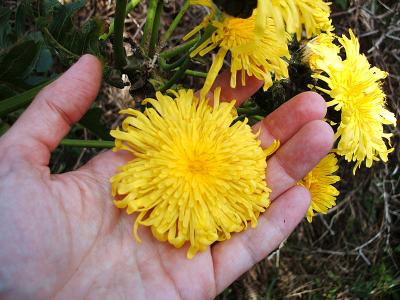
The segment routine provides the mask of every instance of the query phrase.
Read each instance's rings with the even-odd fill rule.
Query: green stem
[[[253,118],[257,121],[261,121],[265,118],[264,117],[259,115],[255,115],[251,117]]]
[[[169,59],[176,56],[181,53],[186,52],[194,46],[199,41],[200,37],[201,36],[197,36],[197,37],[185,43],[171,49],[164,51],[160,53],[160,57],[162,57],[166,59]]]
[[[215,28],[211,26],[209,26],[205,31],[202,37],[189,49],[187,54],[185,56],[185,60],[177,71],[167,83],[166,83],[161,87],[160,91],[165,91],[170,88],[179,80],[185,75],[185,73],[189,66],[190,62],[190,52],[197,47],[203,43],[206,39],[210,37],[215,30]]]
[[[162,92],[166,91],[167,90],[172,87],[175,83],[183,77],[189,65],[190,61],[189,56],[187,56],[183,63],[177,71],[168,82],[163,85],[160,90]]]
[[[253,115],[260,112],[259,111],[257,108],[250,107],[248,108],[243,107],[239,107],[237,110],[237,111],[239,115],[243,114],[248,115]]]
[[[42,84],[27,91],[17,95],[4,100],[0,102],[0,117],[3,117],[10,113],[22,108],[23,108],[29,105],[34,97],[46,86],[55,80],[56,78]]]
[[[168,64],[164,58],[160,56],[159,58],[159,62],[161,69],[163,69],[165,71],[169,71],[179,67],[185,60],[186,59],[186,55],[184,56],[183,56],[176,61],[170,64]]]
[[[72,147],[89,148],[113,148],[115,144],[114,143],[113,141],[90,140],[83,140],[67,139],[63,139],[60,144],[60,145]]]
[[[114,22],[115,31],[113,47],[115,59],[116,64],[117,68],[122,69],[127,65],[125,50],[123,44],[123,37],[125,21],[125,13],[127,4],[127,0],[118,0],[116,1],[115,24]]]
[[[141,45],[143,49],[147,50],[147,55],[149,52],[150,42],[152,35],[153,31],[153,27],[159,0],[150,0],[149,6],[147,11],[147,15],[146,22],[143,32],[143,37],[141,43]]]
[[[115,22],[116,21],[112,20],[109,27],[108,33],[105,33],[100,36],[99,39],[103,41],[107,40],[114,32]],[[129,12],[133,10],[140,2],[140,0],[131,0],[128,4],[126,8],[125,15],[126,18],[128,14],[129,14]]]
[[[192,70],[187,69],[185,72],[186,75],[202,78],[206,78],[207,77],[207,73],[198,71]]]
[[[177,27],[184,15],[190,6],[190,1],[188,0],[186,0],[184,4],[178,14],[173,21],[168,29],[164,34],[161,39],[161,47],[163,47],[167,41],[171,36],[174,31]]]
[[[149,48],[149,57],[153,57],[155,53],[156,46],[158,42],[159,36],[159,31],[161,18],[161,14],[163,9],[163,0],[159,0],[156,11],[155,18],[153,24],[152,33]]]

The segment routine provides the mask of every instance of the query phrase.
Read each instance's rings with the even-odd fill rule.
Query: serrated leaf
[[[103,115],[103,111],[99,108],[98,107],[94,107],[89,110],[79,122],[79,124],[86,128],[103,140],[112,140],[112,139],[109,133],[109,129],[107,127],[101,120],[101,116]]]

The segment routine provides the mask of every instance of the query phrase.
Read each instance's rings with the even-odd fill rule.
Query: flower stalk
[[[162,48],[166,43],[169,38],[170,38],[174,31],[177,27],[183,17],[189,8],[190,6],[190,1],[188,0],[186,0],[184,4],[178,14],[173,21],[167,30],[162,37],[160,43]]]
[[[159,39],[159,30],[161,18],[161,14],[163,9],[163,1],[161,0],[162,1],[158,1],[158,3],[153,24],[151,37],[149,47],[148,53],[149,57],[153,57],[155,55],[156,49]]]
[[[150,46],[150,41],[152,40],[153,30],[159,0],[150,0],[149,2],[149,6],[147,12],[147,17],[143,32],[143,37],[141,41],[141,46],[145,51],[145,53],[149,54]]]
[[[125,50],[123,44],[123,38],[125,18],[125,13],[127,5],[127,0],[116,0],[116,7],[114,27],[115,30],[113,48],[115,57],[115,61],[117,68],[122,69],[126,66],[127,63]]]
[[[108,33],[105,33],[99,37],[100,40],[104,41],[108,39],[114,32],[115,26],[115,20],[113,20],[110,24]],[[140,3],[140,0],[132,0],[127,4],[126,8],[125,15],[125,18],[129,13],[131,11]]]

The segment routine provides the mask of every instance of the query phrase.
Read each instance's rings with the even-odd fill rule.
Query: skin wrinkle
[[[175,281],[172,277],[171,274],[168,273],[163,261],[163,260],[160,253],[160,247],[156,247],[157,249],[157,254],[159,259],[162,272],[165,274],[168,279],[169,283],[170,281],[172,285],[173,286],[176,293],[179,297],[179,299],[184,299],[179,288],[178,287]]]
[[[213,246],[211,246],[209,250],[208,250],[210,254],[211,264],[212,271],[211,273],[213,277],[212,276],[213,288],[213,293],[214,295],[218,293],[217,280],[215,267],[215,263],[214,258],[212,254],[212,252]]]
[[[279,165],[281,169],[284,173],[283,175],[285,175],[288,179],[294,183],[301,179],[296,180],[294,176],[288,173],[288,167],[279,156],[279,153],[278,153],[274,156],[274,160],[275,159],[277,164]],[[285,191],[281,191],[274,199],[278,197],[280,195],[286,191],[284,190]]]
[[[102,227],[104,223],[104,209],[103,213],[99,215],[101,216],[97,232],[91,245],[89,246],[87,251],[85,252],[75,268],[74,269],[63,285],[60,289],[54,293],[54,297],[63,291],[63,290],[74,277],[74,275],[78,272],[80,268],[84,263],[87,257],[91,254],[92,250],[100,238],[102,231]],[[84,195],[86,194],[85,188],[81,186],[81,181],[77,180],[73,175],[66,179],[72,180],[75,184],[71,186],[75,186],[78,188],[78,192],[80,196],[79,199],[85,199]],[[83,203],[86,201],[80,201],[81,205],[80,214],[84,216],[84,209],[85,205]],[[62,177],[58,179],[67,187],[70,183]],[[61,200],[60,204],[64,210],[64,211],[67,216],[67,210]],[[70,233],[71,248],[74,239]],[[71,231],[72,226],[70,221],[68,221],[68,227]],[[73,253],[72,247],[70,253]],[[58,187],[55,188],[58,189]]]
[[[42,99],[43,99],[42,103],[43,102],[54,116],[60,117],[64,124],[70,128],[74,122],[74,121],[69,115],[62,107],[62,106],[52,99],[49,98],[44,95]],[[49,146],[48,149],[52,150]]]

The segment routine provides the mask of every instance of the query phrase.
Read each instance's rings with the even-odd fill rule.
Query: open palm
[[[148,298],[163,299],[208,299],[214,297],[243,273],[277,247],[290,233],[304,216],[310,201],[308,191],[296,185],[297,181],[307,174],[329,151],[333,140],[333,132],[322,120],[327,112],[322,97],[312,93],[304,93],[294,98],[257,125],[255,129],[261,129],[262,147],[268,147],[274,139],[280,140],[282,145],[276,154],[269,159],[267,171],[268,184],[273,190],[271,197],[273,202],[269,210],[261,216],[258,227],[233,236],[231,240],[217,244],[190,260],[186,258],[186,249],[176,249],[165,243],[161,243],[154,239],[147,228],[139,228],[139,234],[143,241],[139,245],[134,239],[132,233],[134,218],[115,208],[111,202],[109,177],[115,173],[116,167],[133,158],[127,153],[114,153],[110,151],[100,154],[79,170],[60,175],[51,175],[48,166],[50,154],[70,128],[86,111],[97,94],[101,79],[101,67],[97,59],[91,56],[85,56],[59,79],[41,92],[32,104],[16,123],[0,140],[0,297],[6,299],[45,299],[49,298],[70,299]],[[222,97],[228,100],[235,98],[241,103],[257,90],[261,83],[254,79],[249,79],[248,85],[234,90],[228,87],[229,74],[223,74],[215,84],[225,87]]]

